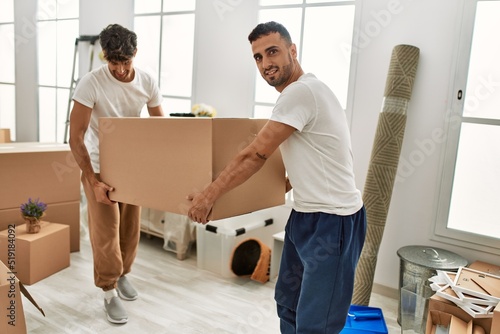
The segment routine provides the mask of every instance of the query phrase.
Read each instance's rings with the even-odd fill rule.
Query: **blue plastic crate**
[[[340,333],[343,334],[377,334],[381,333],[388,334],[388,330],[385,321],[382,310],[379,308],[369,307],[365,306],[351,305],[349,311],[344,328]]]

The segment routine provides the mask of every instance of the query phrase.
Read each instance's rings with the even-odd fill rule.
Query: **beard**
[[[292,58],[289,56],[290,61],[288,65],[284,65],[280,70],[277,66],[272,68],[278,68],[277,76],[275,76],[267,77],[263,75],[264,78],[269,85],[273,87],[281,86],[282,85],[288,81],[292,74]]]

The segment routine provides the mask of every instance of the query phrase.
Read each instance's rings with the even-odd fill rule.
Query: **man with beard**
[[[285,27],[275,21],[258,25],[248,36],[256,64],[263,78],[280,93],[270,119],[253,141],[234,158],[214,181],[201,192],[187,196],[193,202],[188,214],[193,221],[205,224],[213,204],[221,195],[243,183],[261,168],[269,156],[279,147],[281,151],[288,176],[287,191],[293,188],[294,205],[285,228],[284,246],[275,295],[282,333],[338,333],[343,329],[352,298],[355,271],[365,238],[366,228],[365,210],[360,192],[355,185],[350,136],[344,111],[332,91],[312,74],[305,74],[297,59],[297,49]]]

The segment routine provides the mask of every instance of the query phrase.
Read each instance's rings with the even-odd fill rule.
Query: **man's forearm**
[[[261,169],[265,162],[265,159],[257,156],[253,157],[248,154],[240,154],[228,164],[215,180],[203,191],[206,198],[213,202],[219,198],[224,194],[242,184],[258,171]]]
[[[73,155],[82,172],[83,176],[93,185],[97,180],[95,173],[91,164],[90,157],[88,151],[86,147],[82,141],[70,141],[70,147]]]

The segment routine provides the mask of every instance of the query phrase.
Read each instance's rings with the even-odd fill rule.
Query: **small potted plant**
[[[28,202],[24,203],[20,206],[21,215],[22,215],[26,222],[26,229],[27,233],[38,233],[41,227],[40,223],[40,219],[44,214],[44,213],[47,208],[47,204],[40,202],[38,198],[34,201],[29,197]]]

